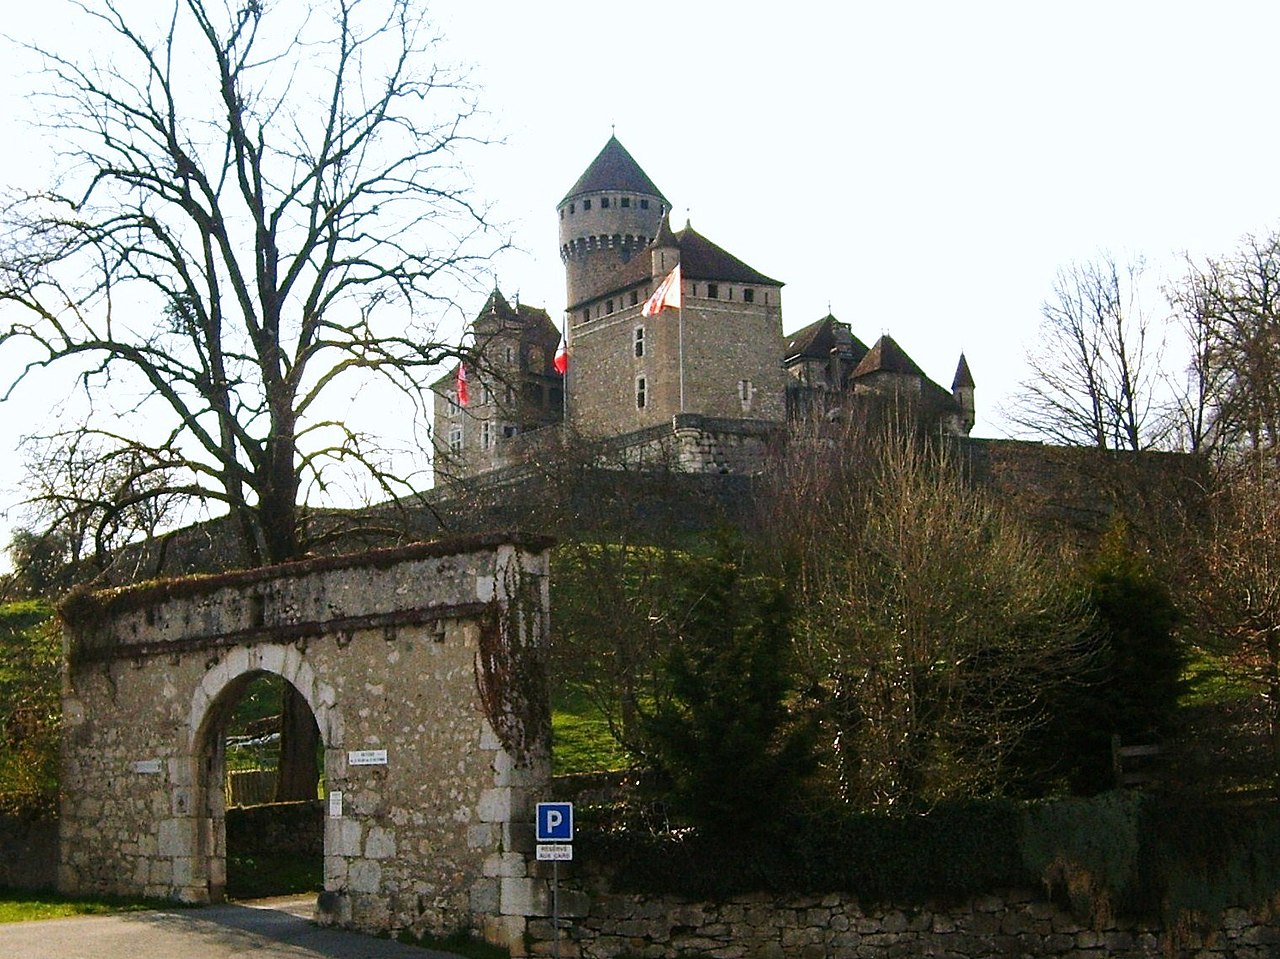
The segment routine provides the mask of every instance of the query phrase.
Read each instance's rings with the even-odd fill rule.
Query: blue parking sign
[[[537,804],[536,831],[536,842],[565,843],[573,840],[573,804],[569,802],[544,802]]]

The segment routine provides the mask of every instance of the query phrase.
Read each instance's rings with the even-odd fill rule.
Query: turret
[[[671,229],[668,216],[663,216],[659,229],[651,244],[652,274],[655,280],[659,280],[670,272],[680,260],[679,241]]]
[[[666,199],[617,139],[612,135],[603,149],[558,205],[560,250],[566,266],[567,304],[569,310],[620,286],[631,270],[625,269],[635,254],[645,249],[656,234],[669,207]]]
[[[952,393],[961,409],[963,430],[966,436],[976,423],[974,392],[975,385],[965,357],[963,352],[960,357],[957,369],[952,384]]]

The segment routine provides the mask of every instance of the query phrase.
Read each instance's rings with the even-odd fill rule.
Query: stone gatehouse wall
[[[549,773],[549,714],[545,696],[548,539],[515,534],[482,536],[201,578],[161,582],[74,599],[63,607],[66,648],[59,888],[68,893],[143,895],[197,902],[218,900],[226,889],[223,725],[239,694],[255,675],[280,674],[304,696],[316,719],[325,751],[324,892],[319,919],[372,932],[402,929],[439,934],[474,925],[494,942],[520,941],[528,918],[545,898],[545,882],[529,875],[524,854],[532,838],[533,805]]]
[[[1094,929],[1053,904],[1024,891],[985,896],[957,905],[862,910],[854,899],[840,895],[780,898],[761,895],[735,897],[723,903],[698,903],[680,899],[596,892],[584,915],[563,919],[559,954],[567,959],[673,959],[695,955],[723,959],[1035,959],[1273,959],[1280,954],[1280,924],[1238,909],[1227,910],[1211,934],[1185,932],[1176,940],[1161,930],[1115,921]],[[547,955],[554,953],[552,921],[535,919],[529,926],[531,954]]]

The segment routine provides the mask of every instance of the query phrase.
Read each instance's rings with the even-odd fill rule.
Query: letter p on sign
[[[536,842],[564,843],[573,841],[573,804],[566,802],[537,803]]]

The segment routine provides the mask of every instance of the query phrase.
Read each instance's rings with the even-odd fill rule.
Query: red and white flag
[[[657,314],[663,309],[669,307],[679,309],[681,305],[681,271],[678,263],[645,303],[642,309],[642,316],[651,317]]]
[[[563,376],[566,374],[569,361],[567,346],[563,334],[560,339],[558,348],[553,361],[553,366],[557,373]]]
[[[465,407],[469,401],[468,377],[466,369],[464,364],[460,362],[458,366],[457,373],[456,391],[458,404]]]

